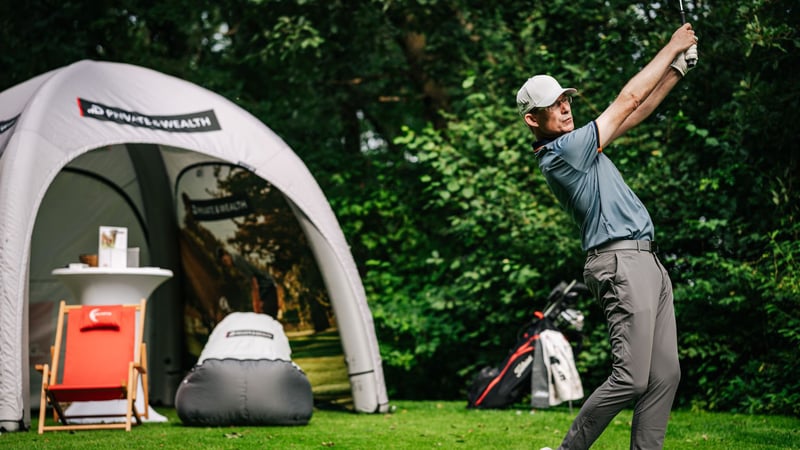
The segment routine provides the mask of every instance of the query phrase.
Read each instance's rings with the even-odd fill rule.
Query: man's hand
[[[688,71],[692,69],[698,60],[696,57],[695,62],[693,66],[689,66],[686,59],[686,52],[681,52],[673,61],[670,65],[673,68],[681,75],[681,77],[685,76]]]
[[[671,38],[669,45],[673,45],[681,49],[670,65],[673,68],[683,77],[697,62],[697,49],[696,51],[697,38],[690,24],[686,23],[675,31]],[[692,65],[687,64],[687,52],[693,52],[692,56],[694,60]]]
[[[679,51],[683,52],[693,45],[697,43],[697,38],[690,23],[685,23],[674,32],[667,46],[672,46]]]

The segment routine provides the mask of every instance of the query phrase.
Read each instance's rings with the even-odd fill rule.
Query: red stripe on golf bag
[[[510,368],[516,364],[522,357],[529,355],[532,357],[535,347],[532,343],[540,338],[538,333],[530,337],[509,356],[506,363],[500,373],[490,381],[477,400],[470,406],[477,407],[481,407],[485,399],[490,393],[494,392],[495,387],[504,379]],[[517,375],[517,380],[522,381],[530,378],[526,376],[518,376],[519,374],[514,374]],[[508,403],[514,402],[514,398],[510,398]],[[528,362],[528,368],[532,365],[533,361]],[[519,383],[514,383],[514,388],[517,388]],[[514,394],[509,397],[515,397],[518,395]],[[488,407],[498,407],[499,405]],[[516,389],[511,389],[512,392]]]

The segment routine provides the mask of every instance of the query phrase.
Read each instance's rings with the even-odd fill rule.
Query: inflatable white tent
[[[342,342],[356,411],[381,413],[389,408],[377,341],[361,280],[343,234],[325,196],[303,162],[279,137],[253,116],[221,96],[186,81],[137,66],[85,60],[48,72],[0,93],[0,331],[0,428],[11,430],[30,425],[30,405],[30,379],[29,352],[42,350],[30,348],[29,320],[48,313],[35,308],[35,299],[59,300],[49,297],[62,288],[50,273],[55,254],[76,262],[75,243],[98,238],[79,226],[83,222],[130,223],[130,239],[141,238],[142,260],[180,274],[175,213],[175,179],[183,169],[204,161],[229,163],[249,170],[279,190],[294,213],[308,241],[330,297]],[[182,374],[179,369],[180,297],[174,278],[157,290],[148,307],[151,389],[151,397],[169,403]],[[70,172],[101,179],[119,193],[118,198],[97,199],[92,185],[69,177]],[[76,199],[82,207],[89,203],[88,213],[75,211]],[[60,193],[59,200],[47,200],[54,193]]]

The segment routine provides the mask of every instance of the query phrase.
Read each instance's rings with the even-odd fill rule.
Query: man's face
[[[571,109],[571,99],[568,95],[563,95],[558,98],[554,104],[544,108],[538,108],[526,114],[524,118],[526,123],[533,128],[535,134],[539,139],[546,138],[554,138],[574,130],[574,124]]]

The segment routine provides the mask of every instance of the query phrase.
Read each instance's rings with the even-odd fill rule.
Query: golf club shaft
[[[697,48],[696,44],[690,47],[686,51],[684,56],[688,67],[694,67],[697,61]],[[684,10],[682,0],[679,0],[680,13],[682,22],[684,25],[686,22],[685,14]]]

